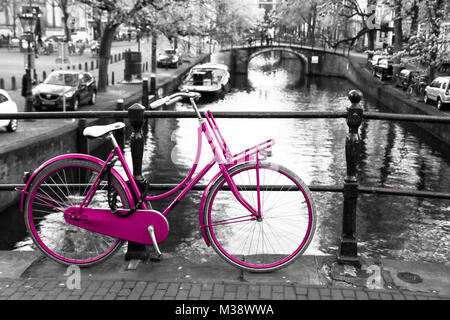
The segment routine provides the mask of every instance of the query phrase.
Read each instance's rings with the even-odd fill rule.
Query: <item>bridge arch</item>
[[[292,48],[279,47],[273,46],[275,47],[268,47],[262,48],[251,53],[248,57],[247,63],[247,67],[248,67],[248,63],[255,57],[261,54],[274,51],[281,51],[290,53],[298,57],[301,62],[303,67],[302,70],[302,74],[309,74],[309,67],[308,58],[302,53],[297,50],[291,49]]]

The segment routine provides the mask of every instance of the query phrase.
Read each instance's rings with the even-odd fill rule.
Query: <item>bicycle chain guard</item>
[[[154,210],[136,210],[134,214],[125,219],[112,213],[110,209],[70,207],[65,212],[64,218],[67,223],[87,230],[125,240],[148,245],[153,245],[152,240],[147,228],[151,225],[154,227],[155,236],[157,243],[162,242],[167,236],[169,232],[169,227],[167,219],[159,212]],[[124,215],[129,211],[120,209],[118,211],[119,215]],[[72,219],[71,216],[81,215],[84,219]]]

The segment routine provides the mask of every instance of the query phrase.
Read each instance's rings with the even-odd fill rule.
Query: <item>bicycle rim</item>
[[[92,161],[81,159],[64,159],[55,162],[42,170],[37,176],[29,189],[31,194],[44,196],[47,204],[33,197],[27,197],[25,208],[25,220],[28,231],[33,241],[40,250],[49,257],[60,263],[67,264],[90,265],[102,261],[116,252],[123,243],[123,240],[89,231],[67,223],[64,218],[64,214],[52,206],[64,210],[70,206],[80,206],[101,169],[100,165]],[[106,180],[102,182],[88,206],[98,208],[109,208],[107,198],[107,189]],[[117,203],[117,208],[129,208],[129,202],[124,189],[117,180],[113,179],[112,184],[118,194]]]
[[[267,272],[276,270],[286,266],[305,251],[314,234],[315,224],[315,208],[308,188],[293,172],[281,166],[269,163],[261,163],[259,171],[260,179],[260,193],[262,220],[255,219],[235,198],[227,186],[223,177],[216,182],[207,197],[204,216],[205,229],[211,244],[217,253],[228,262],[237,267],[247,271],[256,272]],[[229,172],[245,200],[257,209],[256,170],[256,163],[247,163],[235,167]]]

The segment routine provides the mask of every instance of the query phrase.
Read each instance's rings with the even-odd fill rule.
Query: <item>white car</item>
[[[71,38],[72,42],[76,43],[78,41],[86,42],[86,40],[90,40],[89,34],[87,32],[81,31],[76,31],[78,32],[74,32],[71,34]]]
[[[438,110],[446,105],[450,104],[450,77],[438,77],[432,81],[425,89],[425,93],[424,100],[425,103],[436,102]]]
[[[16,104],[5,90],[0,89],[0,113],[17,113],[18,109]],[[0,127],[6,127],[6,128],[8,132],[12,132],[16,131],[18,126],[18,122],[17,119],[0,119]]]

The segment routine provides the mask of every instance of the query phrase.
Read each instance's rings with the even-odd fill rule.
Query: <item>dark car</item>
[[[180,54],[177,49],[165,49],[163,53],[158,56],[157,61],[157,67],[172,67],[176,68],[180,65],[182,64],[182,59]]]
[[[411,85],[413,80],[416,76],[420,75],[420,71],[416,70],[404,69],[400,71],[400,73],[396,76],[395,83],[396,87],[400,87],[404,90],[405,90]]]
[[[34,103],[33,101],[34,107],[37,111],[63,109],[65,104],[66,109],[76,111],[81,104],[87,103],[93,105],[95,104],[97,91],[95,79],[90,73],[81,71],[68,71],[53,71],[45,80],[45,81],[33,89]]]

